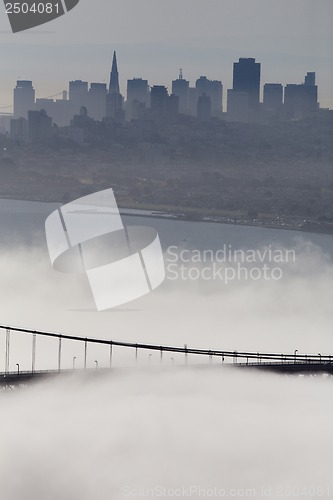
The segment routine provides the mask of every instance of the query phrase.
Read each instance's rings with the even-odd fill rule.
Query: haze
[[[0,44],[5,72],[1,80],[1,106],[12,104],[12,89],[18,78],[33,79],[39,98],[54,94],[66,88],[70,79],[80,78],[90,81],[108,81],[112,51],[118,50],[122,93],[126,91],[126,80],[135,76],[147,77],[150,84],[165,84],[169,86],[182,66],[185,77],[193,82],[202,73],[211,78],[222,79],[225,90],[231,86],[232,63],[240,57],[255,57],[263,64],[262,82],[301,83],[307,71],[316,71],[320,94],[319,99],[322,107],[333,107],[332,84],[333,69],[332,59],[333,33],[331,28],[333,17],[333,3],[329,0],[317,2],[310,0],[254,0],[250,2],[242,0],[171,0],[167,2],[152,0],[123,0],[117,3],[106,0],[82,0],[73,11],[53,22],[34,30],[14,35],[9,31],[9,24],[2,5]]]
[[[15,393],[0,394],[2,409],[0,416],[0,480],[2,497],[7,500],[31,499],[36,500],[102,500],[132,498],[159,498],[150,492],[156,487],[166,488],[201,487],[203,494],[192,494],[191,498],[205,498],[213,488],[226,491],[225,498],[231,498],[229,492],[237,490],[237,498],[264,498],[262,487],[266,492],[266,496],[274,500],[289,497],[286,491],[293,491],[295,498],[329,498],[332,489],[331,458],[332,440],[331,425],[333,414],[330,379],[293,378],[241,373],[226,369],[198,369],[176,370],[144,371],[110,376],[89,383],[75,379],[44,384],[26,391]],[[174,498],[173,492],[161,498]]]

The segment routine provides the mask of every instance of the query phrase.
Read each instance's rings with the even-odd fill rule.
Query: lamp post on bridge
[[[21,374],[20,373],[20,364],[18,363],[16,363],[17,369],[17,375]]]
[[[321,353],[318,353],[318,355],[320,359],[320,365],[321,363],[322,357]]]
[[[296,365],[296,356],[298,351],[299,350],[295,349],[294,354],[294,362]]]
[[[97,360],[93,361],[95,362],[96,370],[98,369],[98,361]]]
[[[75,370],[75,360],[77,359],[75,355],[73,358],[73,370]]]

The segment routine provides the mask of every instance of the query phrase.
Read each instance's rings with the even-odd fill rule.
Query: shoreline
[[[251,227],[259,229],[285,230],[288,231],[297,231],[302,233],[317,234],[324,234],[329,236],[333,236],[333,226],[331,230],[324,230],[323,228],[319,228],[323,230],[311,230],[298,225],[294,226],[279,225],[269,224],[259,224],[248,222],[240,222],[234,221],[234,222],[219,220],[208,220],[206,216],[201,219],[195,219],[187,217],[178,216],[177,214],[172,214],[172,215],[160,213],[153,214],[125,213],[126,208],[120,208],[121,215],[125,216],[142,217],[152,218],[166,220],[178,221],[210,223],[219,224],[247,227]]]
[[[217,216],[208,216],[203,214],[195,216],[178,211],[167,211],[157,207],[153,208],[143,208],[125,207],[119,206],[119,210],[122,216],[144,217],[165,220],[222,224],[246,227],[292,231],[297,231],[301,233],[318,234],[333,236],[333,223],[324,223],[311,221],[301,224],[295,222],[295,224],[278,224],[248,221],[244,220],[239,221],[235,220],[225,220],[221,219]],[[0,201],[25,202],[35,203],[52,204],[61,206],[63,203],[56,201],[35,200],[27,199],[22,199],[0,196]],[[131,210],[143,213],[133,213],[126,211]]]

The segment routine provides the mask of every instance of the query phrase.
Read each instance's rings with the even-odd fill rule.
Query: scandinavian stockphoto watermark
[[[296,262],[296,250],[275,248],[269,245],[262,249],[235,249],[230,245],[223,245],[221,249],[215,250],[210,250],[180,249],[176,246],[170,246],[167,250],[165,258],[166,262],[167,278],[173,281],[180,280],[191,281],[202,280],[206,281],[219,280],[226,284],[238,280],[252,281],[271,280],[277,281],[282,279],[285,265]]]
[[[4,0],[5,10],[9,20],[13,33],[19,32],[39,26],[49,22],[62,16],[77,6],[80,0],[28,0],[10,1]]]
[[[75,200],[61,207],[50,215],[45,222],[46,237],[51,264],[55,270],[67,273],[84,273],[87,277],[97,310],[101,311],[119,306],[141,297],[156,289],[166,278],[171,281],[187,280],[220,281],[226,285],[235,280],[257,281],[262,280],[279,280],[283,277],[284,265],[296,262],[296,251],[274,248],[270,245],[265,248],[253,250],[235,249],[229,244],[217,250],[193,250],[169,246],[163,254],[158,233],[153,227],[124,225],[112,189],[108,189]]]
[[[203,487],[198,485],[191,485],[175,487],[169,487],[162,485],[157,485],[147,488],[136,488],[129,486],[124,486],[122,492],[124,498],[196,498],[222,498],[226,499],[235,498],[295,498],[330,498],[331,489],[327,486],[313,485],[287,485],[282,485],[249,487],[245,488],[239,487],[232,487],[228,488],[220,486]]]
[[[150,227],[124,225],[112,189],[107,189],[78,199],[67,204],[52,213],[45,222],[46,239],[51,263],[55,270],[71,273],[82,273],[86,274],[92,293],[98,311],[112,308],[126,303],[143,296],[158,287],[165,280],[165,270],[162,249],[157,231]]]

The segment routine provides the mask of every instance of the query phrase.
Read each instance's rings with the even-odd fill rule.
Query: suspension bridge
[[[287,374],[306,374],[313,375],[320,374],[333,375],[333,356],[324,354],[300,354],[297,349],[292,353],[276,353],[254,352],[202,349],[191,348],[186,345],[179,347],[174,346],[127,342],[84,337],[73,335],[0,325],[0,334],[3,333],[5,337],[4,360],[4,371],[0,372],[0,387],[13,387],[19,385],[26,385],[33,381],[76,372],[102,373],[113,368],[114,347],[130,350],[133,352],[133,364],[138,365],[139,352],[145,351],[149,353],[148,357],[149,361],[153,353],[157,353],[161,364],[166,356],[173,354],[182,355],[182,364],[188,365],[190,356],[204,357],[206,364],[212,363],[213,359],[223,365],[231,367],[243,368]],[[48,370],[38,370],[36,364],[37,340],[41,337],[57,340],[57,368]],[[31,346],[29,354],[28,352],[30,368],[21,370],[19,363],[11,360],[11,337],[13,333],[29,335],[31,339]],[[64,340],[82,344],[84,349],[83,353],[83,368],[75,371],[75,364],[76,356],[73,357],[73,364],[71,368],[62,365],[63,345]],[[93,345],[98,345],[108,349],[108,363],[100,366],[96,359],[92,368],[87,365],[88,348]],[[168,357],[171,361],[174,365],[174,357]],[[16,370],[11,370],[14,364]]]

